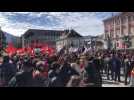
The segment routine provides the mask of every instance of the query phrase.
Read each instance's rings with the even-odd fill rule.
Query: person
[[[64,86],[66,86],[67,83],[72,75],[80,75],[72,68],[71,67],[68,61],[69,60],[68,57],[65,57],[61,65],[60,70],[59,76],[62,81]]]
[[[70,82],[68,82],[66,87],[79,87],[80,86],[80,82],[81,80],[79,76],[78,75],[74,75],[72,76],[71,76],[70,80],[68,81]]]
[[[23,63],[23,59],[21,58],[19,58],[19,61],[17,63],[17,69],[18,71],[22,71]]]
[[[111,70],[109,64],[110,57],[107,55],[104,60],[105,64],[104,63],[105,67],[105,71],[107,76],[108,81],[110,78],[109,79],[110,71]]]
[[[81,76],[81,69],[79,64],[79,60],[75,60],[75,61],[71,63],[71,67]]]
[[[116,82],[118,77],[118,82],[122,81],[120,79],[120,73],[121,65],[121,61],[116,53],[116,61],[115,74],[115,80]]]
[[[100,72],[102,73],[102,67],[101,62],[102,64],[101,59],[101,57],[97,55],[95,55],[95,58],[94,56],[93,61],[96,65],[96,69]]]
[[[50,79],[58,75],[60,70],[60,66],[57,62],[53,62],[50,67],[50,70],[48,72],[48,76]]]
[[[81,73],[83,73],[88,64],[87,56],[83,55],[80,57],[79,64]]]
[[[87,66],[88,67],[85,67],[86,74],[85,83],[89,83],[89,85],[87,86],[92,87],[101,87],[102,85],[102,79],[100,73],[97,69],[96,65],[98,65],[94,62],[94,58],[92,56],[89,60],[89,62]]]
[[[130,87],[134,87],[134,67],[131,72],[131,78],[130,83]]]
[[[64,86],[60,76],[59,74],[60,72],[60,64],[57,62],[53,62],[50,67],[50,69],[48,73],[48,77],[50,81],[49,83],[49,87],[63,87]]]
[[[46,67],[45,69],[44,64],[40,63],[39,65],[38,63],[38,70],[35,70],[33,74],[35,74],[33,76],[34,82],[34,86],[37,87],[48,87],[49,83],[49,81],[48,76],[46,72],[47,72]]]
[[[17,72],[15,76],[13,77],[12,78],[9,82],[8,85],[10,87],[31,87],[35,86],[33,76],[33,69],[32,65],[29,60],[25,62],[24,61],[23,70],[22,72]]]
[[[94,69],[96,77],[96,81],[97,80],[95,84],[96,84],[97,87],[101,87],[102,85],[102,78],[101,73],[99,69],[98,67],[97,69],[98,65],[95,60],[94,58],[92,63],[94,64],[92,66],[96,67]],[[103,62],[102,61],[100,65],[102,69],[103,66]]]
[[[116,59],[114,54],[111,54],[110,56],[110,60],[109,64],[111,68],[111,77],[113,81],[115,78],[115,71],[116,63]]]
[[[131,63],[128,55],[127,54],[124,62],[125,62],[124,71],[125,78],[124,83],[126,86],[128,83],[127,79],[128,79],[130,73]]]
[[[100,54],[98,57],[100,69],[101,74],[103,74],[104,68],[104,59],[102,55]]]
[[[3,57],[1,55],[0,57],[0,86],[2,86],[2,78],[1,69],[3,61]]]
[[[8,61],[10,61],[10,60],[9,56],[5,55],[7,56],[4,56],[3,64],[1,65],[2,67],[1,66],[2,77],[4,81],[4,84],[2,85],[7,86],[8,84],[8,83],[12,77],[16,74],[17,70],[16,66]]]

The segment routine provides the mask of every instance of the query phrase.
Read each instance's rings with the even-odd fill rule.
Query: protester
[[[134,62],[134,55],[132,52],[116,51],[107,51],[103,50],[98,51],[86,48],[83,46],[79,48],[76,48],[78,49],[72,48],[70,49],[66,47],[62,48],[59,52],[50,55],[48,52],[43,52],[36,54],[25,53],[22,55],[17,54],[11,55],[11,57],[7,56],[1,57],[5,60],[0,59],[1,78],[2,82],[1,81],[1,86],[18,87],[102,87],[103,81],[105,76],[110,82],[110,78],[112,78],[114,85],[114,82],[120,82],[121,76],[122,69],[124,68],[124,83],[126,84],[130,83],[127,80],[133,68]],[[133,79],[131,74],[131,84],[133,84]]]
[[[23,71],[21,72],[19,72],[13,77],[12,78],[8,84],[8,86],[15,87],[30,87],[35,86],[34,80],[33,77],[33,67],[31,63],[29,62],[31,61],[26,61],[25,63],[24,61]]]
[[[87,82],[92,83],[92,85],[90,86],[97,87],[101,87],[102,85],[102,79],[100,73],[100,72],[97,68],[97,64],[94,59],[95,58],[91,58],[89,64],[88,62],[88,66],[85,68],[87,75]]]
[[[130,86],[133,87],[134,87],[134,68],[133,68],[131,73],[131,77]]]
[[[128,80],[127,80],[130,74],[131,68],[131,63],[128,55],[126,55],[125,62],[124,70],[125,78],[124,84],[127,85],[128,84]]]
[[[4,84],[4,86],[7,86],[9,81],[10,81],[11,78],[15,75],[17,71],[17,67],[13,64],[9,62],[10,60],[9,56],[4,56],[3,64],[1,66],[2,77]]]
[[[120,79],[120,73],[121,65],[121,61],[118,56],[117,54],[116,57],[116,61],[115,74],[115,80],[116,82],[118,77],[118,82],[122,81]]]
[[[81,80],[79,76],[75,75],[73,76],[71,76],[70,80],[68,81],[70,82],[68,82],[66,87],[79,87],[80,86],[80,82]]]

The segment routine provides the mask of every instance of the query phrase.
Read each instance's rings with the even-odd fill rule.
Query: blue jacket
[[[114,70],[115,71],[120,69],[121,67],[121,62],[119,58],[115,57],[113,57],[110,61],[110,63],[113,71]]]

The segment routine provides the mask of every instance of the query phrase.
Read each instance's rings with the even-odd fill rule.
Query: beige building
[[[61,35],[59,39],[57,39],[56,44],[56,49],[58,50],[64,47],[64,46],[71,47],[69,46],[78,47],[83,45],[83,40],[81,35],[74,30],[73,29],[71,30],[67,30]]]
[[[115,16],[109,18],[105,20],[104,21],[105,37],[106,40],[109,36],[112,42],[113,48],[121,49],[127,46],[124,43],[123,37],[126,36],[130,37],[131,45],[129,48],[134,48],[134,12],[123,12]]]

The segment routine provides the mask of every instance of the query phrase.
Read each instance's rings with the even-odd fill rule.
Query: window
[[[131,21],[131,16],[128,16],[128,21]]]
[[[117,41],[116,46],[119,47],[119,43]]]
[[[130,20],[133,21],[134,21],[134,16],[131,16]]]
[[[122,19],[122,23],[125,24],[126,22],[126,17],[123,17]]]

